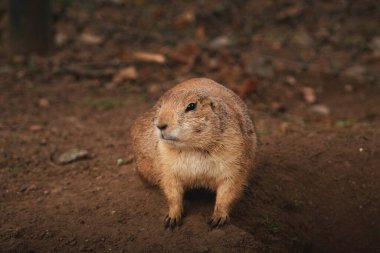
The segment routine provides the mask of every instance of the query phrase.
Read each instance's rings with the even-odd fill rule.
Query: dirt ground
[[[137,0],[133,1],[56,1],[53,5],[56,50],[48,56],[8,56],[4,41],[0,50],[0,252],[380,252],[380,3],[376,1],[199,1],[185,3]],[[129,133],[133,120],[151,106],[164,91],[182,80],[200,76],[209,77],[233,89],[244,98],[256,124],[261,143],[253,180],[240,201],[234,207],[229,226],[209,231],[207,221],[212,211],[215,195],[201,190],[188,193],[185,198],[186,217],[182,226],[174,231],[164,230],[163,219],[167,209],[164,197],[159,189],[144,185],[135,173]],[[88,158],[63,165],[59,163],[60,155],[75,148],[88,150]],[[0,29],[5,34],[7,12],[0,4]],[[148,53],[149,59],[138,57],[135,52]]]

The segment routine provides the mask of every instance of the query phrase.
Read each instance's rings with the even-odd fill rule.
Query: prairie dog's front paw
[[[174,216],[170,216],[169,214],[165,216],[164,221],[164,225],[167,230],[168,228],[172,230],[176,227],[178,226],[178,227],[182,225],[182,214],[181,214]]]
[[[230,220],[228,215],[222,215],[224,216],[216,215],[214,214],[208,222],[210,229],[218,228],[223,226],[229,223]]]

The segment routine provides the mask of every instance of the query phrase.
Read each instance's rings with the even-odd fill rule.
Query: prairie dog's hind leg
[[[146,185],[158,185],[160,177],[159,172],[155,169],[154,165],[153,160],[148,158],[149,157],[141,156],[139,157],[135,157],[136,161],[136,166],[135,168],[138,175]]]

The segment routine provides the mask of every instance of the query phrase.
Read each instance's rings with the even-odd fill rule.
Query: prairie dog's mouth
[[[161,132],[161,139],[168,141],[178,141],[178,138],[169,134],[166,134]]]

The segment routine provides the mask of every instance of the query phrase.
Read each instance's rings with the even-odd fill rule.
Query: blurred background
[[[303,1],[272,0],[240,1],[208,0],[191,1],[137,0],[9,0],[0,2],[0,250],[7,252],[176,252],[180,251],[203,252],[379,252],[380,224],[380,170],[380,87],[380,2],[371,0]],[[206,221],[212,210],[214,196],[203,193],[193,193],[185,198],[187,214],[183,226],[173,233],[165,232],[161,222],[166,210],[163,197],[157,189],[145,188],[134,173],[133,157],[130,145],[129,130],[134,119],[152,106],[165,91],[179,82],[193,77],[208,77],[232,89],[243,98],[253,116],[261,142],[256,171],[251,185],[233,211],[231,225],[221,230],[207,231]]]

